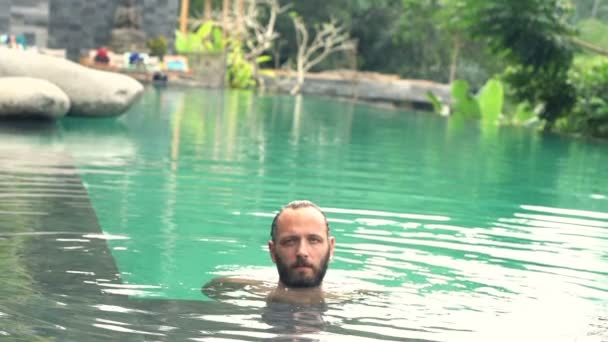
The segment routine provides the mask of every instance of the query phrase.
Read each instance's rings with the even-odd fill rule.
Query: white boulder
[[[143,91],[143,86],[136,80],[128,76],[116,73],[92,69],[64,59],[27,51],[12,50],[0,47],[0,77],[18,76],[31,77],[47,80],[62,89],[70,98],[71,106],[67,115],[96,117],[105,116],[117,116],[129,109],[134,102],[138,100]],[[4,91],[0,87],[0,92]]]
[[[38,117],[52,119],[56,119],[65,116],[70,107],[70,101],[67,95],[57,86],[45,80],[26,77],[0,77],[0,118],[23,118]]]

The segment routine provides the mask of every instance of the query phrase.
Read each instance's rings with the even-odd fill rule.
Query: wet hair
[[[329,233],[329,226],[327,218],[325,214],[319,206],[310,201],[306,200],[297,200],[290,202],[281,208],[279,212],[275,216],[272,222],[271,227],[271,231],[270,233],[272,241],[276,241],[276,233],[278,229],[278,220],[280,216],[284,210],[289,209],[295,210],[303,208],[314,208],[322,214],[327,230],[328,235]]]

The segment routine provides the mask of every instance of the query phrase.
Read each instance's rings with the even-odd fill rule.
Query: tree
[[[568,72],[572,63],[573,55],[570,39],[574,32],[568,21],[568,4],[563,0],[522,0],[512,1],[492,0],[467,0],[460,3],[463,23],[471,36],[485,42],[496,57],[504,58],[509,66],[504,78],[511,86],[517,101],[543,105],[539,117],[547,122],[545,128],[550,129],[557,118],[564,115],[570,111],[576,100],[575,90],[568,81]]]
[[[275,30],[277,16],[285,12],[291,5],[281,6],[277,0],[254,0],[249,2],[249,7],[244,19],[246,34],[244,38],[244,43],[248,50],[244,58],[250,61],[254,61],[266,51],[272,47],[273,41],[277,39],[279,35]],[[265,24],[262,20],[259,9],[260,5],[266,5],[268,12],[267,16],[268,18]]]
[[[296,61],[297,69],[296,83],[290,92],[294,95],[299,93],[303,84],[305,73],[332,53],[341,50],[348,50],[354,48],[354,42],[350,38],[349,33],[333,19],[320,25],[314,34],[314,39],[311,40],[308,30],[302,18],[293,12],[291,16],[296,33],[296,39],[298,48]]]

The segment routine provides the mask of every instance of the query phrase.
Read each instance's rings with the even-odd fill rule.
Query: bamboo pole
[[[236,13],[235,13],[237,36],[238,34],[239,38],[242,36],[244,27],[243,23],[244,11],[244,0],[236,0]]]
[[[205,0],[204,5],[204,17],[205,21],[210,21],[212,18],[212,0]]]
[[[182,0],[181,4],[180,23],[180,30],[184,35],[188,30],[187,26],[189,7],[189,0]]]
[[[230,0],[223,0],[223,19],[222,24],[224,35],[227,36],[228,27],[230,8]]]

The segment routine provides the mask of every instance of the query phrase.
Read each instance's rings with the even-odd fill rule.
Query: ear
[[[335,239],[332,235],[330,238],[329,236],[330,254],[330,260],[333,259],[335,247]]]
[[[273,263],[277,263],[276,262],[275,245],[273,241],[271,240],[269,240],[268,243],[268,247],[271,258],[273,262]]]

